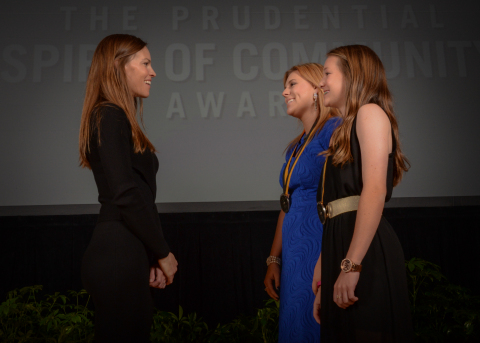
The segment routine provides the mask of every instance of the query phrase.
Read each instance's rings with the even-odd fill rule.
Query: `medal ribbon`
[[[323,171],[322,186],[322,191],[321,202],[319,202],[323,205],[324,192],[325,180],[325,174],[327,166],[328,156],[327,156],[325,160]]]
[[[301,155],[305,149],[308,143],[308,139],[318,121],[318,116],[313,125],[305,139],[304,145],[303,146],[296,157],[296,159],[291,169],[289,169],[290,167],[291,161],[296,152],[297,149],[300,142],[297,143],[288,161],[284,171],[283,182],[284,183],[283,188],[283,192],[287,197],[289,196],[288,192],[289,184],[293,170]],[[305,131],[303,131],[304,135]]]

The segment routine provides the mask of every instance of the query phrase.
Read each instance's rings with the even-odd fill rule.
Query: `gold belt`
[[[340,199],[338,199],[327,204],[326,209],[328,218],[332,218],[343,213],[357,210],[359,202],[360,196],[352,196]]]
[[[325,177],[327,165],[328,157],[327,155],[324,165],[323,169],[322,186],[322,191],[321,200],[317,204],[317,210],[321,223],[325,224],[327,218],[332,218],[343,213],[357,210],[359,202],[360,197],[359,195],[346,197],[329,202],[325,208],[324,203],[323,205],[325,182]]]
[[[335,200],[328,203],[325,208],[322,202],[317,202],[317,210],[320,218],[323,224],[325,224],[327,218],[332,218],[341,214],[348,212],[357,210],[359,202],[360,196],[351,196]]]

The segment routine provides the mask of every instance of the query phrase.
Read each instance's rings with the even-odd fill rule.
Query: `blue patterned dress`
[[[322,129],[309,143],[302,154],[293,171],[289,186],[290,202],[291,206],[289,211],[285,216],[282,229],[282,265],[280,291],[279,343],[298,343],[320,342],[320,326],[313,317],[313,303],[315,297],[311,288],[313,272],[321,250],[323,228],[316,211],[316,193],[325,157],[317,155],[328,148],[332,133],[341,122],[340,118],[330,118]],[[280,175],[280,183],[283,188],[283,178],[286,162],[282,168]],[[287,162],[293,151],[288,151],[286,155]],[[300,143],[304,144],[305,134]],[[291,165],[296,161],[292,158]]]

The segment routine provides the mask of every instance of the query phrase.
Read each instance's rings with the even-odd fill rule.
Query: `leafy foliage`
[[[256,318],[242,315],[230,323],[223,325],[218,324],[215,329],[209,330],[206,323],[194,313],[184,316],[182,307],[180,305],[178,317],[175,313],[158,311],[154,317],[154,323],[152,327],[151,338],[152,342],[194,342],[217,343],[242,343],[246,342],[257,343],[272,343],[278,341],[278,329],[279,303],[271,299],[265,302],[265,307],[258,310]]]
[[[437,265],[418,258],[413,258],[406,262],[407,275],[414,328],[417,342],[480,342],[480,297],[472,294],[464,287],[450,284]],[[6,301],[0,304],[0,341],[9,343],[18,342],[46,342],[51,343],[72,342],[92,342],[94,338],[93,319],[93,311],[88,308],[90,297],[85,290],[77,292],[69,291],[67,296],[57,293],[43,296],[43,300],[38,300],[38,294],[43,288],[38,285],[15,290],[8,293]],[[278,342],[279,303],[271,299],[266,302],[264,307],[258,310],[256,316],[241,316],[229,323],[209,329],[206,323],[195,313],[186,315],[180,306],[177,314],[158,310],[154,315],[151,333],[151,342],[241,343],[245,342],[258,343]]]
[[[413,258],[406,262],[410,298],[416,341],[421,342],[480,342],[480,297],[471,294],[466,288],[448,283],[447,279],[440,271],[440,266],[418,258]]]
[[[42,286],[37,285],[8,292],[6,301],[0,304],[0,341],[5,342],[50,342],[54,343],[69,342],[93,342],[93,324],[91,320],[93,312],[87,308],[90,297],[85,290],[79,292],[68,291],[70,298],[57,292],[52,295],[46,295],[44,300],[37,300],[37,293],[42,290]],[[73,304],[69,299],[74,299]]]
[[[94,338],[93,311],[88,308],[90,297],[85,290],[77,292],[69,291],[69,297],[56,292],[52,295],[45,295],[43,300],[38,300],[38,293],[42,290],[42,286],[37,285],[14,290],[8,293],[6,301],[0,304],[0,341],[7,343],[39,342],[58,343],[92,342]],[[203,342],[207,343],[236,342],[268,343],[278,341],[278,325],[279,303],[269,299],[264,308],[259,309],[256,317],[241,316],[230,323],[223,325],[219,325],[211,331],[205,322],[194,313],[185,315],[180,305],[178,314],[169,312],[157,311],[154,316],[151,334],[151,342]]]
[[[182,307],[180,305],[178,316],[170,312],[157,311],[154,317],[154,322],[152,326],[151,339],[154,342],[163,342],[167,343],[174,342],[203,342],[208,332],[208,328],[207,324],[197,317],[196,313],[190,314],[187,316],[184,315]]]
[[[278,341],[278,329],[279,307],[279,302],[272,299],[270,299],[265,302],[265,307],[257,311],[257,316],[252,318],[253,317],[242,316],[230,323],[222,326],[218,325],[213,334],[206,342],[210,343],[230,342],[234,343],[253,342],[251,343],[261,342],[266,343]]]

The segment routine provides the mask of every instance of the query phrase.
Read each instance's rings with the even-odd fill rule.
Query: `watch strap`
[[[341,270],[347,273],[350,272],[361,272],[362,268],[362,265],[360,264],[355,264],[354,262],[347,258],[346,258],[344,259],[343,259],[340,266]],[[347,264],[351,267],[347,270],[346,271],[346,267],[343,265],[346,264]]]

